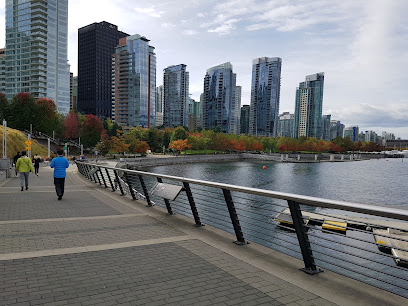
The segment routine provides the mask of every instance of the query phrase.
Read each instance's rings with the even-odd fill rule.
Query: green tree
[[[7,118],[6,116],[8,112],[8,108],[9,104],[7,99],[5,95],[2,93],[0,93],[0,120],[5,119],[7,120]]]
[[[37,114],[35,100],[33,96],[28,93],[21,92],[13,97],[9,106],[7,115],[8,119],[8,126],[16,129],[25,130],[30,130],[30,124],[34,125],[32,126],[35,131],[35,125],[37,120],[36,116]]]
[[[187,139],[187,134],[186,130],[182,127],[179,127],[175,128],[171,136],[171,142],[178,140],[183,140]]]
[[[57,108],[55,103],[53,100],[45,98],[41,98],[36,101],[36,118],[37,118],[35,126],[36,131],[45,133],[52,136],[53,131],[58,130],[61,126],[60,117],[57,111]]]

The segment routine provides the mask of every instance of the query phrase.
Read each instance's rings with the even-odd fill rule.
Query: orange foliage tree
[[[125,138],[123,134],[123,131],[118,129],[117,132],[117,136],[113,136],[111,137],[112,145],[112,149],[117,152],[123,154],[128,151],[130,145],[125,143]]]
[[[236,139],[235,139],[231,141],[232,147],[235,151],[245,151],[246,148],[244,140],[239,141]]]
[[[150,148],[147,142],[145,141],[141,141],[140,139],[136,139],[136,146],[135,151],[136,153],[140,153],[145,154]]]
[[[177,151],[178,152],[184,151],[191,148],[191,146],[192,145],[188,144],[188,139],[183,139],[185,140],[180,139],[178,140],[172,141],[169,145],[169,149],[173,149]]]

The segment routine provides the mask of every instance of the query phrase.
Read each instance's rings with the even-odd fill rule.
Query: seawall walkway
[[[253,243],[243,246],[233,244],[234,237],[209,226],[198,228],[193,226],[193,221],[179,215],[169,216],[159,207],[147,207],[143,201],[133,201],[85,180],[77,171],[74,165],[68,171],[64,198],[58,202],[54,189],[51,169],[41,167],[39,178],[30,173],[30,186],[28,191],[20,191],[19,178],[12,178],[0,183],[0,305],[166,305],[404,305],[408,300],[328,271],[311,277],[298,270],[303,266],[300,261]]]

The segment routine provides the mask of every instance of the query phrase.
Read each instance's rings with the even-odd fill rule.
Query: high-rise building
[[[250,113],[249,134],[252,135],[276,137],[278,122],[280,95],[281,69],[282,63],[282,59],[278,57],[271,58],[265,57],[254,59],[252,65],[252,79],[251,96]]]
[[[377,141],[377,134],[373,131],[365,131],[365,141],[368,142],[372,142],[376,143]]]
[[[161,85],[156,88],[156,97],[155,116],[155,126],[162,126],[163,124],[163,108],[164,104],[163,93],[163,85]]]
[[[235,126],[235,107],[236,99],[235,95],[236,91],[236,75],[233,71],[233,66],[228,62],[208,69],[204,79],[203,106],[203,128],[208,129],[215,129],[225,133],[233,133],[236,131]]]
[[[303,136],[308,137],[313,137],[319,139],[322,137],[322,111],[323,99],[324,77],[324,72],[306,76],[305,82],[301,82],[296,90],[295,120],[294,127],[294,137],[298,138]]]
[[[163,120],[165,127],[169,127],[188,126],[189,106],[190,102],[189,91],[189,74],[186,70],[186,65],[181,64],[179,65],[170,66],[164,69],[163,90],[164,103]]]
[[[240,126],[240,134],[248,134],[249,132],[249,121],[250,109],[250,105],[244,105],[241,107]]]
[[[104,22],[94,23],[78,29],[78,110],[85,114],[91,114],[104,119],[112,117],[112,56],[115,52],[115,49],[119,42],[119,39],[128,36],[126,33],[119,31],[116,25],[103,21]]]
[[[195,131],[198,127],[202,126],[200,124],[200,102],[196,101],[195,100],[190,98],[189,109],[188,123],[188,127],[189,131]]]
[[[387,141],[391,140],[395,140],[396,138],[395,139],[395,134],[393,133],[388,133],[385,131],[382,132],[382,137]]]
[[[344,128],[343,134],[343,138],[350,137],[350,138],[353,142],[358,141],[359,141],[359,127],[357,126],[349,126],[351,127]]]
[[[6,0],[6,95],[9,100],[19,92],[28,92],[36,98],[46,97],[53,100],[56,104],[58,112],[65,114],[69,113],[70,103],[70,71],[67,58],[68,28],[68,0],[24,1]]]
[[[235,103],[235,129],[234,134],[239,135],[240,133],[241,128],[240,127],[241,107],[241,101],[242,87],[240,86],[236,86]]]
[[[323,115],[322,118],[322,134],[321,139],[325,140],[326,141],[330,141],[331,122],[331,115]]]
[[[337,137],[343,137],[344,125],[339,121],[335,120],[331,120],[330,125],[330,140],[332,140],[336,138]]]
[[[6,72],[5,52],[5,48],[1,48],[3,49],[0,49],[0,93],[1,93],[5,94],[6,80],[6,75],[5,70]]]
[[[288,112],[284,112],[280,115],[279,116],[279,120],[277,132],[277,137],[286,137],[293,138],[294,115],[295,114],[291,114]]]
[[[73,93],[72,108],[75,112],[77,109],[77,105],[78,89],[78,78],[79,77],[75,76],[73,78]]]
[[[154,125],[155,113],[156,72],[156,57],[154,51],[154,47],[149,45],[149,40],[145,37],[137,34],[119,39],[119,44],[115,49],[115,53],[112,60],[113,82],[113,106],[112,115],[115,122],[126,127],[132,127],[139,126],[149,128]]]

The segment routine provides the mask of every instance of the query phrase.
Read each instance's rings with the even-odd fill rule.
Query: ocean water
[[[375,159],[371,160],[348,162],[297,163],[279,163],[268,161],[240,161],[217,163],[198,163],[151,167],[147,171],[157,173],[269,190],[343,201],[408,209],[408,160],[400,159]],[[374,243],[374,239],[371,233],[349,230],[343,235],[322,232],[320,228],[311,228],[308,232],[316,262],[319,266],[398,294],[408,298],[408,269],[397,267],[392,258],[383,256]],[[233,194],[244,235],[247,240],[256,242],[294,257],[302,259],[295,233],[281,228],[273,218],[287,206],[285,201],[270,199],[266,201],[253,196],[238,198]],[[202,221],[231,233],[233,232],[223,197],[219,190],[202,189],[192,185],[192,190]],[[353,213],[318,208],[304,207],[304,209],[320,213],[348,215],[356,215]],[[181,196],[172,205],[177,212],[177,201],[183,201]]]

